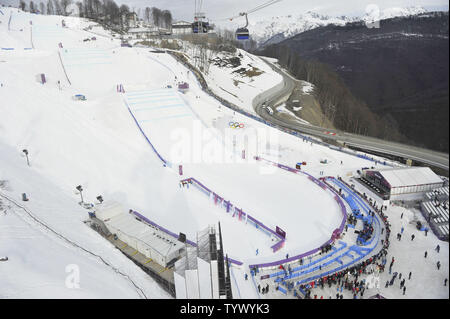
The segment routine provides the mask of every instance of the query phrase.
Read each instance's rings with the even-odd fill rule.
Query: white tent
[[[400,194],[421,193],[443,186],[443,180],[428,167],[410,167],[412,168],[391,169],[378,171],[391,187],[391,196]]]
[[[180,256],[181,252],[184,248],[184,244],[173,237],[160,230],[154,226],[145,223],[137,219],[123,208],[120,204],[113,202],[104,202],[96,212],[96,217],[103,221],[110,232],[117,235],[120,239],[135,249],[164,267],[172,260]]]

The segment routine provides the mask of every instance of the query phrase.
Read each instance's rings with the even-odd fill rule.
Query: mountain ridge
[[[343,15],[334,17],[328,15],[320,14],[310,11],[298,15],[276,16],[269,19],[260,19],[255,21],[250,19],[249,28],[253,39],[257,42],[259,46],[265,46],[278,43],[288,38],[300,33],[328,25],[344,25],[348,23],[356,22],[360,21],[366,23],[383,20],[396,17],[402,17],[426,13],[429,11],[420,6],[412,6],[410,7],[401,8],[397,7],[389,8],[375,12],[366,13],[365,15],[356,17],[351,17]]]
[[[425,12],[425,13],[404,17],[396,17],[380,21],[380,28],[367,28],[362,21],[350,23],[343,26],[329,25],[304,32],[283,41],[276,45],[285,45],[292,49],[304,59],[318,61],[327,65],[341,77],[355,97],[365,102],[371,110],[391,124],[417,144],[435,150],[448,152],[448,120],[445,124],[441,119],[448,116],[448,85],[449,79],[448,50],[448,12]]]

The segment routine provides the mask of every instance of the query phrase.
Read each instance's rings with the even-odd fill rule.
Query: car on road
[[[274,113],[273,109],[271,107],[267,106],[264,106],[266,107],[262,107],[271,115],[275,114]]]

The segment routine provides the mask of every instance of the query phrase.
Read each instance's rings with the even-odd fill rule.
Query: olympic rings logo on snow
[[[235,129],[239,128],[243,128],[245,127],[244,123],[234,122],[229,122],[229,127]]]

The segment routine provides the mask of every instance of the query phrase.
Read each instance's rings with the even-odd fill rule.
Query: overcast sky
[[[347,15],[348,16],[360,16],[364,14],[366,6],[370,4],[377,4],[381,10],[394,7],[421,6],[428,10],[448,10],[448,0],[312,0],[284,0],[251,14],[248,18],[257,20],[261,17],[267,17],[287,15],[292,14],[296,15],[309,11],[313,11],[322,14],[333,16]],[[269,0],[203,0],[202,12],[205,12],[208,19],[214,23],[221,24],[226,23],[226,19],[254,8],[259,5],[267,2]],[[119,4],[126,4],[137,11],[137,8],[152,7],[152,6],[171,11],[175,20],[185,20],[189,21],[193,19],[195,4],[195,0],[114,0]],[[19,0],[0,0],[0,3],[4,3],[18,5]],[[33,0],[36,2],[47,2],[47,0]]]
[[[253,13],[250,17],[258,18],[292,14],[301,14],[302,12],[311,11],[332,16],[346,15],[349,16],[359,16],[365,13],[365,9],[368,4],[377,4],[381,10],[394,7],[421,6],[428,10],[448,10],[448,0],[315,0],[311,1],[303,0],[285,0]],[[211,21],[216,22],[221,19],[225,19],[254,8],[263,3],[267,2],[267,0],[203,0],[202,12],[205,12],[207,16]],[[180,20],[192,20],[195,6],[195,0],[115,0],[120,4],[124,3],[136,8],[140,7],[153,6],[163,9],[167,9],[171,11],[174,18]]]

